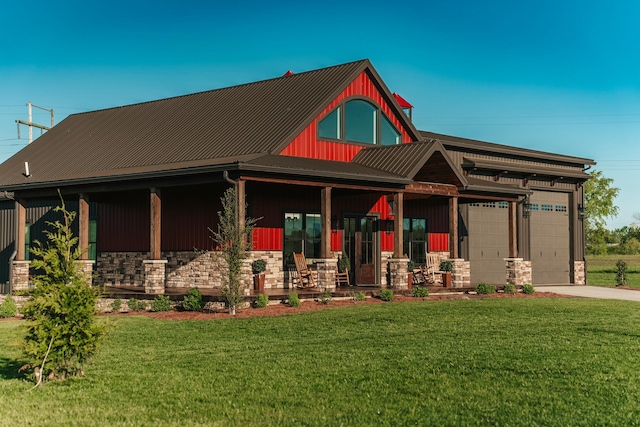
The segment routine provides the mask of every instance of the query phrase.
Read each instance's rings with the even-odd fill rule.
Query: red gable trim
[[[374,103],[378,105],[396,127],[401,131],[403,143],[410,143],[412,139],[374,84],[366,72],[362,72],[342,93],[323,110],[321,114],[317,117],[286,147],[279,153],[283,155],[348,162],[362,149],[367,146],[346,143],[319,141],[317,137],[317,123],[329,112],[346,98],[354,96],[360,96],[368,98]]]
[[[407,108],[413,108],[413,106],[411,104],[398,94],[394,92],[393,95],[396,100],[400,106],[400,107],[404,109]]]

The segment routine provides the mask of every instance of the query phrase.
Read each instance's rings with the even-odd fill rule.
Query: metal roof
[[[308,123],[358,75],[366,69],[376,75],[368,59],[336,66],[243,85],[120,107],[71,115],[9,159],[0,166],[0,188],[6,189],[37,186],[37,184],[104,178],[185,168],[219,164],[224,160],[253,154],[276,153],[280,147],[292,140]],[[29,162],[31,177],[23,176],[25,162]]]

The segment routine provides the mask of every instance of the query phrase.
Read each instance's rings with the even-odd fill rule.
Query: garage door
[[[533,284],[563,284],[570,283],[570,251],[569,206],[569,195],[565,193],[557,193],[541,191],[535,191],[531,197],[531,214],[530,218],[531,244],[532,278]]]
[[[509,257],[508,234],[508,202],[488,202],[486,203],[474,203],[469,205],[469,220],[467,226],[469,238],[469,256],[472,284],[485,283],[500,285],[504,285],[506,278],[506,267],[504,259]]]

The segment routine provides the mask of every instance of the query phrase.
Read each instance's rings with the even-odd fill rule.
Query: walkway
[[[635,290],[614,288],[593,286],[564,286],[548,285],[546,286],[540,285],[535,287],[536,291],[543,292],[551,292],[559,294],[568,295],[579,297],[591,298],[612,299],[634,301],[640,302],[640,290]]]

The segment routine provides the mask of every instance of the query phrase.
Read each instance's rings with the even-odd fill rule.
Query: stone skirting
[[[521,258],[505,258],[506,266],[506,283],[517,286],[521,286],[525,284],[532,284],[532,265],[531,261],[526,261]]]
[[[471,283],[470,262],[463,259],[445,259],[442,261],[449,261],[453,264],[452,275],[452,287],[454,288],[471,287]]]
[[[94,281],[96,285],[105,286],[144,286],[144,273],[143,260],[148,258],[148,252],[102,252],[98,254],[95,271],[96,275]]]
[[[389,276],[389,287],[393,289],[408,289],[408,264],[409,260],[406,258],[388,258]]]
[[[30,261],[17,261],[13,260],[12,263],[11,279],[12,287],[13,291],[20,290],[25,290],[29,289],[29,273]]]
[[[586,265],[585,261],[574,261],[574,285],[587,285],[586,270]]]

